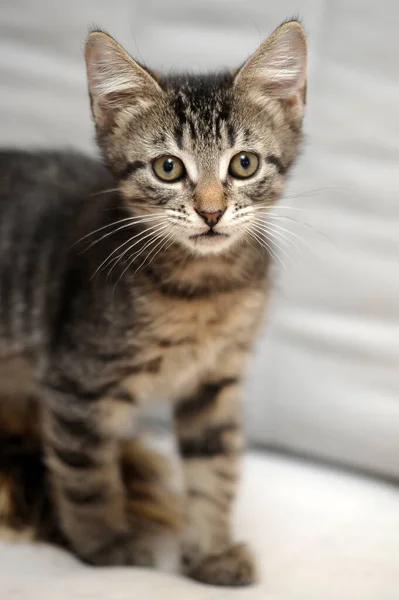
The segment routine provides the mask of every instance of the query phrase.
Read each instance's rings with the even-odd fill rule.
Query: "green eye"
[[[156,176],[163,181],[172,183],[177,181],[183,178],[186,172],[183,162],[179,158],[172,156],[163,156],[153,161],[153,170]]]
[[[228,171],[231,176],[238,179],[243,179],[248,178],[254,175],[258,169],[259,165],[259,160],[257,155],[253,153],[249,152],[241,152],[232,157],[230,162]]]

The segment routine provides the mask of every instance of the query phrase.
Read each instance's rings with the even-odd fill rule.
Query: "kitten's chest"
[[[253,336],[260,318],[263,306],[264,294],[259,291],[248,290],[244,292],[222,295],[216,298],[185,300],[161,297],[155,297],[140,307],[140,315],[145,324],[138,333],[139,350],[137,354],[135,371],[125,382],[140,402],[162,399],[174,400],[189,393],[207,374],[217,372],[218,364],[234,345],[249,342]]]

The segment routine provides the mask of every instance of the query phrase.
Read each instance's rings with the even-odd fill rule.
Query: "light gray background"
[[[106,28],[139,59],[154,67],[200,69],[238,65],[285,17],[300,13],[309,34],[310,58],[306,150],[280,205],[292,207],[279,212],[295,219],[277,223],[293,232],[287,234],[299,251],[280,254],[283,265],[279,270],[267,325],[248,384],[247,418],[252,440],[338,460],[399,477],[399,114],[399,35],[399,5],[396,1],[354,0],[306,0],[273,2],[262,0],[149,0],[145,2],[118,0],[9,0],[2,3],[0,17],[0,144],[16,146],[75,146],[93,152],[93,131],[89,114],[82,49],[88,26],[94,23]]]

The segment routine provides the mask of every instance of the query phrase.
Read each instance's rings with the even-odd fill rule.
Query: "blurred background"
[[[278,209],[286,218],[276,231],[279,260],[267,321],[247,384],[247,428],[252,442],[263,447],[282,449],[312,457],[326,459],[392,477],[399,477],[399,67],[399,2],[367,0],[193,0],[78,0],[2,0],[0,24],[0,142],[2,146],[73,147],[95,153],[82,50],[89,25],[100,25],[117,38],[137,59],[154,68],[200,70],[238,66],[279,23],[295,14],[301,17],[309,36],[310,57],[305,149]]]

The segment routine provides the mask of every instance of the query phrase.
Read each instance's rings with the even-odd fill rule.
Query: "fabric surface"
[[[236,512],[236,527],[238,539],[246,539],[252,544],[260,558],[261,582],[257,587],[237,590],[202,586],[171,574],[135,569],[96,569],[83,566],[72,557],[49,547],[0,544],[0,600],[130,600],[136,598],[145,600],[264,600],[398,600],[397,574],[399,558],[399,491],[393,486],[276,457],[253,454],[246,459],[244,481]]]
[[[278,23],[293,14],[300,14],[309,33],[310,53],[307,136],[304,154],[281,205],[274,213],[290,218],[275,222],[275,236],[285,235],[286,241],[278,243],[281,262],[267,327],[248,383],[247,422],[253,441],[333,459],[399,477],[399,301],[398,257],[399,183],[397,168],[399,157],[399,121],[397,117],[399,37],[396,30],[399,17],[399,4],[393,0],[333,0],[282,0],[278,2],[230,0],[169,1],[101,0],[18,0],[3,4],[0,19],[0,144],[5,145],[75,146],[93,152],[93,135],[86,89],[82,49],[88,25],[95,23],[109,29],[133,54],[155,68],[199,68],[238,65]]]

